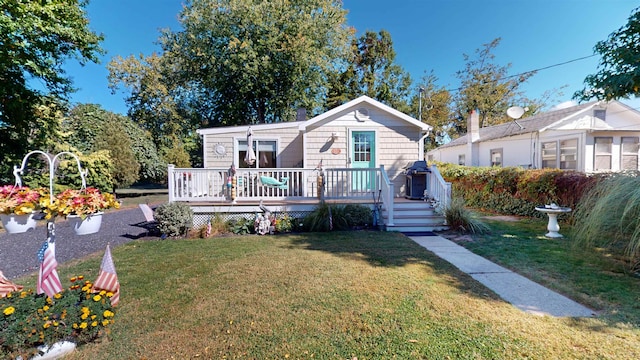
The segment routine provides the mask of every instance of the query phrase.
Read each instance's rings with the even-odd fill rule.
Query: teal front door
[[[351,168],[355,169],[370,168],[374,168],[376,161],[375,156],[376,152],[375,139],[375,131],[352,131],[351,136]],[[375,188],[375,171],[369,171],[365,172],[359,171],[354,171],[351,176],[352,190],[357,192],[368,191],[373,191]]]

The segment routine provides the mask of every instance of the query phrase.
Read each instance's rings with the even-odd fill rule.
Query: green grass
[[[571,319],[540,317],[521,312],[446,262],[398,233],[357,232],[308,233],[282,236],[259,236],[253,235],[191,240],[137,241],[112,249],[122,288],[121,300],[111,334],[102,340],[82,347],[67,359],[163,359],[176,358],[231,359],[235,358],[258,359],[412,359],[525,359],[640,358],[640,332],[632,322],[622,325],[603,319]],[[97,274],[101,253],[58,268],[62,276]],[[550,245],[541,239],[530,238],[517,243],[495,245],[495,253],[511,247],[515,250],[526,242]],[[544,256],[528,261],[524,256],[519,259],[532,269],[544,263]],[[598,271],[584,264],[574,271]],[[548,255],[563,251],[561,247],[549,247]],[[510,239],[511,232],[503,229],[504,235],[495,239]],[[531,224],[531,237],[539,229],[539,224]]]
[[[602,249],[576,244],[574,229],[568,224],[561,222],[561,233],[566,237],[559,239],[551,239],[543,236],[546,231],[547,220],[524,218],[516,222],[487,221],[492,230],[491,234],[473,235],[473,241],[458,242],[472,251],[534,280],[598,311],[600,319],[609,324],[627,324],[635,328],[640,327],[640,279],[637,274],[629,273],[625,261]]]

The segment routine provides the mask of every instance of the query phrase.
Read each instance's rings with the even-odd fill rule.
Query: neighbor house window
[[[553,141],[554,142],[550,142],[542,143],[542,168],[557,168],[557,142]]]
[[[564,140],[560,141],[560,169],[570,169],[574,170],[577,169],[577,147],[578,139],[572,139],[570,140]]]
[[[638,170],[638,161],[639,145],[639,141],[638,137],[621,137],[621,169],[626,170]]]
[[[490,149],[491,166],[496,166],[501,167],[502,165],[503,153],[502,149]]]
[[[597,110],[599,109],[595,110],[594,111],[594,117],[603,121],[606,121],[606,110],[601,110],[603,109]]]
[[[612,147],[613,139],[610,137],[595,137],[594,156],[594,170],[612,170]]]
[[[542,149],[541,153],[542,159],[542,168],[555,168],[573,170],[577,169],[577,156],[578,154],[577,149],[578,139],[569,139],[567,140],[562,140],[542,143]]]
[[[458,165],[464,166],[465,164],[465,154],[460,154],[462,155],[458,155]]]
[[[258,139],[253,141],[253,147],[256,158],[256,160],[253,165],[247,164],[244,160],[248,149],[246,140],[242,140],[238,141],[238,156],[240,168],[277,168],[277,142],[274,140],[262,140]]]

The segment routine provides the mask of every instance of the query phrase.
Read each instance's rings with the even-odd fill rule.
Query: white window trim
[[[265,137],[253,136],[253,137],[253,141],[274,141],[276,149],[276,168],[280,168],[281,166],[280,138]],[[246,141],[246,136],[244,137],[234,137],[234,155],[233,153],[235,168],[240,168],[239,163],[245,159],[240,159],[239,154],[239,141]],[[261,169],[258,163],[258,167],[250,169]],[[255,155],[258,156],[258,154]]]

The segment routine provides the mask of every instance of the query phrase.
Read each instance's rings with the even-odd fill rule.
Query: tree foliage
[[[102,150],[110,150],[110,155],[114,162],[115,170],[114,179],[116,187],[122,187],[131,184],[131,179],[149,182],[161,181],[166,174],[166,163],[162,161],[158,151],[152,139],[151,135],[127,117],[107,111],[95,104],[80,104],[72,108],[68,117],[66,117],[62,124],[63,133],[67,142],[81,151],[87,153]],[[128,173],[119,175],[123,170]],[[122,181],[125,177],[130,179],[126,181]]]
[[[66,105],[66,97],[72,89],[70,80],[66,75],[62,66],[67,59],[75,59],[83,64],[90,61],[98,62],[97,56],[101,51],[99,44],[103,37],[90,31],[85,11],[86,1],[78,0],[23,1],[7,0],[0,0],[0,93],[0,164],[2,164],[2,180],[6,180],[9,165],[21,160],[25,148],[50,148],[55,142],[62,112]],[[44,89],[37,89],[32,86],[37,83]]]
[[[610,34],[607,39],[599,42],[594,46],[594,51],[602,56],[596,74],[588,75],[585,79],[586,88],[574,94],[574,98],[586,101],[593,98],[609,100],[621,98],[636,97],[640,96],[640,6],[632,11],[627,23],[619,29]]]
[[[524,73],[516,76],[507,76],[511,64],[503,66],[494,63],[495,55],[492,53],[502,40],[498,37],[475,51],[475,58],[463,53],[466,68],[455,73],[462,84],[455,99],[455,111],[458,119],[452,124],[458,133],[466,133],[466,120],[469,113],[476,108],[479,112],[481,127],[503,123],[512,120],[506,116],[506,110],[515,104],[522,106],[528,106],[531,101],[525,98],[520,88],[535,72]]]
[[[129,99],[132,117],[137,120],[144,116],[146,123],[163,132],[162,136],[169,138],[174,135],[184,138],[184,134],[169,134],[165,129],[167,124],[179,123],[181,128],[192,129],[196,127],[286,121],[293,120],[296,108],[318,109],[322,102],[325,80],[335,64],[333,60],[342,55],[350,31],[345,25],[345,12],[338,0],[285,0],[281,1],[227,0],[213,1],[191,0],[186,2],[180,17],[182,30],[173,32],[168,30],[163,33],[160,40],[165,52],[156,58],[146,58],[144,63],[137,59],[117,60],[111,64],[113,86],[123,85],[133,90]],[[160,123],[152,124],[154,114]]]
[[[386,30],[382,30],[377,33],[368,31],[360,37],[351,41],[351,52],[345,68],[342,72],[334,74],[329,80],[329,92],[327,100],[327,108],[332,108],[351,100],[361,95],[366,95],[405,113],[409,112],[409,106],[407,102],[412,82],[410,75],[401,68],[395,61],[396,54],[394,50],[391,35]]]
[[[436,85],[438,80],[432,70],[429,74],[425,74],[418,85],[419,92],[412,98],[411,103],[412,113],[423,122],[431,125],[433,129],[426,140],[425,149],[429,150],[444,144],[453,137],[451,122],[452,120],[452,109],[451,111],[452,96],[450,92],[444,88]]]

